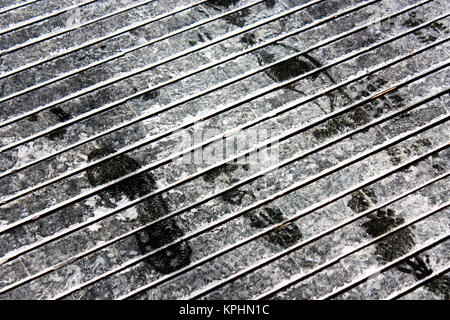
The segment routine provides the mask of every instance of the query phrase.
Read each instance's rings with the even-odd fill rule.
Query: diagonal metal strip
[[[369,185],[386,177],[405,167],[407,165],[401,165],[388,172],[378,176],[374,179],[358,184],[334,197],[322,201],[297,213],[288,219],[264,229],[248,238],[239,241],[234,244],[222,249],[211,255],[201,259],[190,265],[171,274],[156,280],[121,297],[123,299],[127,299],[132,297],[139,293],[166,282],[178,276],[218,257],[250,242],[258,238],[276,230],[276,229],[301,218],[317,210],[327,206],[359,189]],[[449,176],[449,172],[427,182],[381,204],[367,210],[353,217],[346,220],[341,223],[314,236],[302,242],[302,246],[309,244],[360,219],[377,210],[406,197],[421,189]]]
[[[174,133],[192,126],[194,123],[208,119],[216,115],[255,99],[255,95],[250,95],[222,108],[203,115],[197,119],[162,133],[141,140],[109,155],[73,170],[34,186],[23,190],[3,199],[0,203],[2,205],[19,198],[22,196],[73,175],[97,164],[122,154],[126,153],[170,135]],[[336,60],[319,68],[306,73],[278,85],[272,86],[268,89],[261,90],[256,96],[261,96],[306,77],[328,68],[332,65],[337,65],[342,62],[348,60],[373,49],[372,47],[379,47],[385,43],[378,43],[362,51],[358,51],[341,59]],[[134,173],[125,176],[97,188],[102,191],[109,186],[146,171],[178,158],[179,154],[162,160],[158,162],[159,164],[153,164],[143,167]],[[327,89],[326,93],[334,90],[347,84],[362,78],[376,71],[380,67],[377,67],[358,74],[341,83]],[[277,109],[265,115],[241,128],[247,128],[262,121],[275,116],[279,113],[289,110],[297,105],[285,107],[286,110],[281,109]],[[195,146],[190,149],[194,150],[215,141],[222,139],[235,131],[235,128],[231,131],[204,142],[199,146]],[[411,53],[394,59],[381,65],[384,67],[406,59],[415,54]],[[434,69],[445,68],[449,62],[443,62]],[[311,97],[300,99],[301,102],[310,101]],[[85,194],[92,194],[96,193],[94,188]],[[322,92],[318,95],[316,94],[313,98],[326,94]],[[429,68],[426,73],[432,72]],[[410,79],[405,81],[411,81]]]
[[[24,2],[13,5],[6,7],[0,8],[0,14],[4,14],[4,13],[18,9],[43,0],[30,0],[28,1],[24,1]]]
[[[359,277],[350,283],[342,286],[334,290],[330,293],[324,296],[320,297],[320,300],[326,300],[335,298],[341,294],[346,292],[366,281],[370,278],[377,274],[381,273],[390,269],[402,263],[408,259],[417,255],[445,241],[450,237],[450,232],[445,234],[432,241],[427,241],[429,242],[422,245],[408,253],[394,260]]]
[[[315,0],[293,8],[287,11],[259,21],[248,26],[229,32],[222,36],[186,49],[173,55],[146,66],[133,70],[133,71],[99,83],[83,89],[43,106],[38,107],[33,110],[18,116],[12,117],[0,123],[0,128],[37,113],[44,110],[51,108],[64,102],[66,102],[117,82],[139,74],[161,65],[162,65],[203,49],[231,38],[264,25],[281,18],[295,13],[311,6],[323,0]]]
[[[335,42],[360,31],[374,24],[391,18],[395,16],[413,9],[413,7],[409,7],[394,14],[364,25],[330,38],[306,49],[264,66],[247,72],[239,76],[232,78],[200,92],[179,100],[175,102],[126,122],[94,135],[89,138],[73,144],[44,157],[38,159],[29,164],[8,170],[0,174],[0,178],[23,169],[32,165],[51,158],[61,153],[72,149],[91,141],[129,126],[176,107],[182,104],[205,95],[212,92],[266,70],[278,64],[293,58],[301,56],[321,47]],[[72,124],[101,113],[151,91],[158,89],[164,86],[183,79],[194,74],[204,71],[212,67],[230,60],[242,54],[241,53],[231,55],[212,64],[208,64],[195,71],[160,84],[136,93],[130,96],[84,114],[69,121],[47,129],[37,134],[33,135],[18,142],[0,148],[0,152],[6,151]],[[272,40],[245,50],[245,54],[275,42]],[[432,46],[438,45],[447,41],[447,38],[441,41],[434,42]],[[308,29],[318,25],[314,23],[307,26]],[[201,121],[204,117],[197,120]],[[426,50],[432,47],[426,47]],[[322,20],[319,24],[324,23]]]
[[[404,289],[399,292],[395,292],[385,299],[386,300],[395,300],[400,298],[422,286],[436,278],[449,272],[450,268],[450,266],[447,266],[435,271],[431,274],[423,279],[408,287]]]
[[[419,106],[428,100],[423,99],[415,104],[388,115],[341,136],[337,139],[324,143],[310,151],[294,157],[280,163],[276,166],[271,167],[259,173],[253,175],[234,184],[227,188],[209,196],[197,201],[192,204],[182,208],[133,230],[123,234],[121,236],[105,242],[92,248],[56,265],[50,267],[37,274],[31,276],[14,284],[1,288],[0,293],[5,292],[22,284],[28,282],[41,276],[49,273],[86,256],[96,251],[103,249],[110,245],[135,234],[155,224],[178,215],[209,201],[223,194],[255,180],[273,170],[283,167],[296,161],[303,157],[321,150],[366,129],[387,120],[399,115],[413,107]],[[411,190],[407,193],[395,198],[394,202],[438,180],[446,178],[449,174],[447,173],[433,179],[429,182]],[[327,205],[356,190],[354,187],[350,190],[331,200],[327,199],[325,202],[319,203],[319,208],[323,206]],[[369,184],[384,178],[387,174],[383,174],[361,185],[358,185],[357,188],[361,188]],[[61,233],[57,238],[53,237],[46,241],[52,242],[63,236]],[[87,226],[83,225],[76,228],[78,230]],[[392,174],[398,167],[394,171],[390,170],[388,174]],[[435,95],[429,98],[435,99],[437,96]],[[313,210],[319,209],[314,205]],[[384,207],[390,203],[384,203]],[[77,230],[70,230],[71,233]],[[308,214],[312,209],[308,209]],[[300,218],[296,214],[296,219]]]
[[[39,16],[26,20],[26,21],[15,24],[12,26],[5,29],[0,30],[0,35],[2,35],[31,25],[61,14],[73,9],[82,7],[95,2],[99,0],[89,0],[84,2],[72,5],[59,10],[54,11],[44,15]]]
[[[246,5],[214,16],[173,31],[136,46],[121,51],[121,52],[99,60],[80,68],[72,70],[58,76],[29,87],[20,91],[15,92],[7,96],[0,98],[0,103],[14,98],[37,89],[56,82],[92,68],[111,61],[143,48],[162,41],[204,25],[245,9],[249,8],[267,0],[257,0]]]
[[[258,300],[265,299],[272,297],[276,294],[285,289],[305,279],[310,277],[327,268],[337,263],[344,258],[349,256],[373,244],[382,239],[383,239],[396,232],[406,228],[429,217],[438,212],[447,208],[450,204],[450,202],[445,202],[445,203],[425,213],[420,215],[413,219],[408,222],[404,223],[384,234],[374,238],[352,249],[325,263],[320,265],[309,272],[295,277],[293,279],[279,285],[259,296],[254,299]]]
[[[110,275],[125,269],[130,266],[168,248],[193,238],[215,228],[244,214],[260,207],[294,191],[320,180],[322,178],[360,161],[374,154],[400,142],[416,135],[439,124],[443,119],[438,120],[407,134],[403,134],[398,137],[384,143],[377,147],[362,153],[362,155],[346,160],[337,165],[325,170],[319,174],[310,177],[302,181],[292,184],[291,186],[280,191],[267,198],[260,200],[245,208],[234,213],[225,216],[189,234],[183,236],[172,242],[162,246],[145,254],[138,258],[132,259],[126,263],[119,267],[87,282],[82,285],[76,286],[68,292],[57,296],[62,297],[79,290],[83,287],[98,281]],[[449,142],[432,150],[426,156],[444,150],[449,146]],[[424,156],[414,158],[414,162],[424,157]]]
[[[256,74],[264,71],[278,64],[293,58],[298,57],[323,46],[337,41],[362,30],[375,23],[391,18],[396,15],[400,14],[412,9],[412,7],[408,7],[400,12],[395,13],[395,14],[364,25],[320,42],[316,45],[300,52],[288,56],[273,63],[268,64],[260,68],[249,71],[239,76],[230,79],[199,92],[177,101],[166,106],[113,127],[90,137],[84,140],[80,141],[56,151],[48,155],[35,160],[34,161],[12,169],[7,170],[0,174],[0,178],[4,177],[56,156],[62,153],[109,134],[149,118],[160,113],[171,109],[184,103],[203,96],[216,90],[220,89]],[[126,98],[126,101],[120,100],[107,107],[109,108],[125,102],[155,89],[155,86]],[[432,47],[448,41],[448,37],[444,40],[435,42],[423,49],[425,51]],[[60,129],[60,127],[54,127],[49,131],[54,131]],[[96,109],[95,114],[103,111]],[[7,146],[8,149],[13,148],[12,146]],[[63,124],[64,127],[69,124]],[[44,135],[42,132],[38,135]],[[49,133],[48,129],[45,134]]]

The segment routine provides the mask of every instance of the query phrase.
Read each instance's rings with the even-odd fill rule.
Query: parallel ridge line
[[[61,14],[73,9],[77,8],[82,7],[95,2],[99,0],[87,0],[87,1],[57,10],[54,11],[44,15],[34,17],[25,21],[20,22],[13,25],[12,26],[5,29],[0,30],[0,35],[2,35],[25,27],[47,19]]]
[[[338,165],[326,170],[326,173],[317,174],[299,183],[295,183],[289,187],[282,190],[267,198],[261,200],[235,213],[228,215],[189,234],[185,235],[174,241],[151,251],[137,258],[130,259],[130,260],[116,268],[72,288],[54,297],[54,299],[59,299],[67,296],[70,294],[80,290],[85,287],[101,280],[111,275],[126,269],[131,266],[136,264],[155,254],[175,245],[184,242],[215,228],[244,214],[260,207],[302,187],[310,184],[326,176],[342,169],[342,165]],[[432,154],[448,148],[449,142],[434,149],[430,152],[424,155],[416,157],[407,163],[411,164]],[[345,165],[349,165],[353,162],[357,162],[368,156],[368,152],[360,158],[353,158],[352,161],[345,161]],[[377,152],[381,150],[372,149],[371,151]],[[400,141],[394,142],[392,143],[394,144]]]
[[[80,172],[99,163],[148,144],[152,142],[168,136],[178,131],[189,127],[196,122],[205,120],[240,105],[290,84],[301,79],[319,72],[320,71],[364,53],[391,41],[392,38],[385,41],[377,43],[362,50],[352,54],[345,56],[345,58],[336,60],[332,63],[313,70],[276,85],[269,86],[269,89],[260,90],[256,95],[250,95],[239,100],[230,105],[226,105],[224,108],[213,111],[208,114],[203,115],[197,119],[160,134],[141,140],[136,143],[124,148],[119,151],[85,165],[42,183],[19,192],[3,199],[0,203],[2,205],[56,182]],[[160,161],[156,164],[145,166],[135,172],[114,180],[107,184],[94,188],[84,194],[91,195],[103,190],[111,185],[154,168],[177,158],[173,156]],[[264,120],[275,116],[279,113],[289,110],[292,106],[286,106],[282,109],[278,108],[247,124],[243,128],[247,128]],[[328,88],[326,92],[330,92],[351,82],[364,77],[371,73],[378,71],[377,68],[372,68],[339,84]],[[222,139],[226,135],[224,134],[210,139],[199,146],[193,146],[194,149],[200,148],[208,143]],[[394,59],[381,65],[389,65],[408,58],[410,54]],[[438,68],[445,68],[449,62],[447,61],[438,65]],[[234,129],[226,133],[227,136],[236,130]],[[393,38],[401,37],[398,35]],[[3,232],[0,228],[0,233]],[[304,98],[303,101],[308,100]]]
[[[27,1],[17,4],[6,7],[0,8],[0,14],[2,14],[13,10],[18,9],[22,7],[24,7],[42,0],[30,0],[28,1]]]
[[[111,240],[105,242],[75,256],[67,260],[57,264],[18,282],[0,289],[0,294],[39,277],[49,273],[86,256],[139,232],[157,223],[171,218],[209,201],[223,194],[255,180],[277,168],[281,168],[294,162],[308,155],[323,149],[347,138],[359,132],[366,130],[371,127],[399,115],[408,110],[421,105],[431,99],[436,99],[440,95],[433,95],[405,108],[403,108],[399,111],[389,114],[361,127],[351,131],[331,141],[324,143],[310,151],[286,160],[274,166],[255,174],[232,185],[214,194],[213,194],[162,217],[161,217]],[[448,177],[448,172],[437,178],[432,179],[430,183]],[[46,242],[48,243],[52,242],[62,237],[62,235],[57,236]],[[424,187],[424,184],[417,189],[413,189],[413,192]],[[400,200],[403,196],[397,197],[395,201]],[[331,201],[327,200],[324,204],[328,205]],[[76,231],[76,230],[70,230],[70,234]],[[382,175],[378,180],[386,175]],[[373,183],[374,181],[369,182]]]
[[[293,222],[298,219],[321,208],[325,207],[338,200],[374,182],[380,180],[380,175],[376,179],[372,179],[349,189],[335,197],[331,199],[327,199],[316,204],[301,211],[290,218],[266,228],[259,232],[251,236],[226,247],[218,251],[213,254],[199,260],[194,263],[166,276],[158,279],[146,285],[132,291],[120,297],[120,299],[128,299],[140,293],[170,280],[205,263],[210,261],[252,241],[262,236],[274,231],[279,228]],[[302,246],[309,244],[360,219],[381,208],[402,199],[411,194],[443,178],[448,177],[449,173],[446,173],[406,192],[392,199],[385,202],[381,205],[371,208],[355,216],[344,221],[338,225],[321,232],[314,236],[307,239],[302,242]],[[395,170],[391,170],[389,174],[390,174],[400,169],[396,168]],[[389,175],[387,174],[383,174],[382,177]]]
[[[414,291],[420,287],[428,283],[434,279],[449,272],[450,268],[449,264],[447,266],[435,271],[431,274],[423,279],[422,279],[414,284],[398,292],[396,292],[392,294],[384,300],[395,300],[400,298]]]
[[[37,66],[42,64],[64,56],[95,44],[115,37],[119,35],[130,31],[150,23],[164,19],[168,16],[176,14],[189,9],[194,6],[199,5],[210,0],[201,0],[192,5],[181,7],[167,13],[151,18],[142,21],[138,23],[131,26],[120,29],[108,35],[85,42],[77,46],[70,48],[66,50],[36,61],[30,63],[10,71],[0,74],[0,79],[10,76],[14,74]]]
[[[376,275],[386,271],[402,263],[410,258],[415,256],[429,249],[446,240],[450,237],[450,233],[448,233],[443,236],[437,238],[439,239],[427,244],[426,243],[414,250],[393,260],[390,262],[367,273],[360,276],[356,279],[347,284],[344,285],[319,298],[321,300],[328,300],[333,299],[342,294],[356,287],[370,278]]]
[[[266,299],[272,297],[276,294],[295,284],[316,274],[337,263],[341,260],[365,248],[366,248],[380,240],[385,238],[396,232],[404,229],[431,216],[436,213],[447,208],[450,204],[450,202],[445,202],[439,206],[420,215],[415,218],[392,229],[388,232],[384,234],[374,238],[336,257],[325,263],[318,266],[312,270],[304,274],[299,275],[290,280],[280,284],[272,289],[256,297],[255,300]],[[291,249],[296,248],[296,244],[295,246],[289,249],[281,252],[283,254],[277,254],[278,258],[287,254],[283,253],[286,251],[295,251]]]
[[[53,102],[36,108],[21,115],[12,117],[0,123],[0,128],[39,112],[79,97],[117,82],[139,74],[164,64],[198,51],[236,36],[276,20],[280,18],[294,13],[324,0],[315,0],[293,8],[285,12],[259,21],[250,25],[227,33],[215,39],[194,46],[163,59],[132,71],[118,76],[108,80],[100,82],[96,84],[78,91]]]
[[[0,103],[7,101],[40,88],[77,74],[90,69],[94,67],[124,56],[130,53],[150,45],[167,39],[198,27],[208,23],[222,18],[226,16],[266,1],[267,0],[258,0],[243,6],[214,16],[173,31],[161,36],[146,42],[124,50],[118,53],[92,63],[80,68],[72,70],[58,76],[13,93],[8,96],[0,98]]]
[[[146,0],[135,4],[131,5],[110,13],[76,25],[57,31],[53,33],[49,33],[36,38],[31,39],[28,41],[0,51],[0,57],[17,51],[25,48],[29,46],[34,45],[67,33],[74,30],[87,26],[123,13],[141,6],[149,4],[156,0]],[[117,32],[111,33],[113,34]]]

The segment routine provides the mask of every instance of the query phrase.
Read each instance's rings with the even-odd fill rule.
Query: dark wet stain
[[[355,129],[359,126],[369,123],[372,119],[368,113],[361,108],[357,109],[346,114],[342,115],[334,118],[326,122],[325,125],[322,125],[312,130],[312,134],[317,140],[322,141],[337,135],[346,131],[346,129]]]
[[[422,34],[422,32],[418,31],[417,34],[419,40],[423,43],[427,43],[434,42],[437,38],[438,37],[430,34],[426,34],[426,35]]]
[[[439,31],[441,31],[447,33],[449,32],[449,29],[448,28],[444,23],[440,22],[435,22],[430,26],[432,27]]]
[[[243,169],[247,171],[249,169],[249,165],[247,164],[240,165],[233,163],[226,163],[205,173],[202,177],[206,182],[213,183],[217,178],[219,175],[224,174],[228,176],[228,173],[230,173],[236,170],[242,165]]]
[[[273,8],[275,6],[276,2],[276,0],[266,0],[265,3],[266,7],[271,8]]]
[[[59,140],[63,139],[65,134],[66,134],[66,130],[64,129],[58,129],[48,134],[48,139],[53,141],[55,140]]]
[[[206,2],[208,3],[207,4],[215,6],[218,6],[227,8],[232,5],[236,5],[240,0],[210,0]]]
[[[425,254],[424,257],[419,255],[407,260],[402,264],[397,267],[397,269],[405,273],[413,275],[416,280],[421,280],[425,278],[433,273],[433,269],[429,265],[430,263],[428,255]],[[450,277],[447,275],[445,275],[434,279],[426,284],[425,285],[426,288],[438,296],[442,297],[447,301],[450,297]]]
[[[376,199],[374,191],[370,189],[364,189],[361,191],[356,191],[351,194],[351,199],[348,201],[347,206],[351,208],[354,212],[359,213],[360,213],[369,209],[370,205],[369,201],[367,197],[369,197],[373,203],[377,203],[377,199]]]
[[[381,261],[388,262],[408,253],[414,244],[413,236],[409,228],[404,228],[385,239],[384,239],[376,243],[376,251],[377,259]],[[404,218],[396,216],[394,211],[390,209],[384,210],[380,209],[375,212],[368,215],[368,221],[362,224],[362,226],[370,236],[377,237],[386,233],[405,222]],[[370,201],[376,204],[377,200],[375,192],[366,188],[353,193],[351,200],[346,204],[355,212],[360,213],[370,208]]]
[[[404,228],[381,240],[376,243],[375,254],[378,261],[382,263],[387,263],[409,253],[415,244],[414,237],[411,227]],[[380,209],[366,217],[369,219],[361,225],[372,238],[378,237],[405,223],[405,219],[396,215],[392,209],[387,208],[386,210]],[[418,255],[407,260],[403,263],[397,266],[396,269],[404,273],[411,274],[416,280],[420,280],[428,276],[433,272],[427,255],[424,257]],[[373,190],[364,189],[353,193],[351,199],[347,204],[352,210],[358,213],[365,211],[370,207],[368,199],[375,203],[377,201],[376,196]],[[427,289],[440,296],[444,296],[448,300],[450,289],[450,278],[447,276],[436,279],[425,285]]]
[[[290,223],[281,226],[268,234],[264,235],[264,239],[270,242],[278,245],[284,248],[290,247],[296,243],[301,239],[302,235],[297,225]],[[266,207],[253,213],[251,213],[248,217],[250,221],[250,226],[260,229],[263,229],[286,220],[281,210],[277,208]]]
[[[230,14],[223,18],[228,22],[238,27],[242,27],[245,25],[246,21],[246,17],[250,14],[250,10],[249,8],[245,8],[245,9],[240,10],[232,14]],[[231,5],[235,5],[240,1],[238,0],[211,0],[207,2],[206,3],[206,4],[216,8],[219,9],[229,8]]]
[[[200,33],[197,34],[197,39],[192,39],[188,40],[188,43],[192,46],[193,46],[200,42],[204,42],[207,40],[203,37],[205,36],[208,40],[212,40],[213,38],[210,34],[210,33],[205,31],[204,33],[203,31],[203,35]]]
[[[377,237],[404,223],[406,221],[400,217],[396,217],[394,211],[390,209],[384,210],[380,209],[373,213],[368,215],[369,221],[362,224],[365,229],[367,233],[373,237]]]
[[[400,164],[402,159],[400,155],[401,155],[401,152],[399,148],[395,147],[391,148],[390,148],[386,151],[389,156],[390,156],[390,160],[393,165],[397,165]]]
[[[298,58],[293,58],[277,64],[273,67],[267,72],[271,78],[278,82],[286,81],[292,78],[308,72],[313,70],[316,68],[311,64]]]
[[[405,26],[409,28],[413,28],[416,27],[424,22],[423,20],[417,17],[417,12],[412,12],[409,14],[409,18],[403,23],[403,26]]]
[[[212,40],[213,39],[213,35],[212,37],[209,32],[205,31],[203,32],[204,34],[208,39],[208,40]]]
[[[256,43],[255,35],[253,34],[247,34],[249,33],[245,34],[240,38],[240,42],[250,46],[255,45]]]
[[[419,144],[423,146],[429,147],[432,146],[432,142],[429,139],[425,138],[420,138],[422,139],[418,139],[417,142]]]
[[[198,41],[197,39],[189,39],[188,42],[190,46],[194,46],[199,42],[204,42],[204,39],[202,35],[201,34],[197,34]]]
[[[250,226],[261,229],[266,228],[274,224],[279,223],[285,220],[280,209],[267,206],[260,210],[244,215],[250,222]],[[291,223],[291,224],[284,225],[264,236],[264,239],[285,248],[291,246],[299,240],[302,236],[300,230],[296,225]],[[214,183],[217,178],[221,175],[225,175],[228,179],[230,185],[234,184],[240,181],[239,179],[232,177],[231,173],[237,170],[241,165],[244,170],[249,170],[249,165],[247,164],[240,165],[232,163],[234,164],[225,164],[203,175],[204,180],[210,183]],[[244,197],[246,194],[256,200],[256,198],[253,193],[236,188],[221,194],[221,199],[226,202],[235,205],[241,205]]]
[[[388,95],[389,99],[391,99],[392,102],[398,105],[399,105],[404,101],[403,97],[399,96],[401,95],[395,94],[390,94],[392,95]]]
[[[433,154],[431,157],[432,163],[432,168],[437,171],[435,172],[438,174],[443,174],[446,170],[444,167],[445,160],[444,160],[438,156],[440,155]]]
[[[420,139],[416,140],[416,142],[409,147],[392,147],[387,149],[386,151],[390,158],[391,163],[396,166],[399,165],[406,157],[406,159],[412,155],[420,155],[423,147],[429,148],[428,147],[432,146],[432,142],[429,139],[423,138]]]
[[[231,190],[224,193],[221,197],[222,200],[231,204],[238,205],[240,205],[245,195],[249,194],[252,198],[253,196],[254,195],[244,190],[240,190],[237,188],[232,190]]]
[[[250,14],[250,10],[247,8],[245,9],[243,9],[235,13],[229,15],[225,17],[225,19],[227,22],[232,24],[238,27],[242,27],[245,26],[246,22],[246,17]]]
[[[430,282],[425,285],[427,289],[434,293],[438,296],[443,297],[443,299],[448,301],[450,298],[450,276],[446,275],[444,275],[430,281]]]
[[[398,93],[392,92],[381,98],[366,103],[355,109],[349,111],[326,122],[325,124],[318,126],[312,130],[312,134],[318,141],[323,141],[346,131],[346,129],[355,129],[360,126],[362,126],[381,116],[390,110],[402,107],[403,99]],[[345,96],[349,102],[358,101],[368,97],[377,91],[381,91],[384,85],[388,83],[384,78],[375,78],[370,75],[367,78],[366,90],[354,91],[357,90],[351,87],[349,88],[355,92],[354,99],[351,99],[347,94]],[[387,96],[390,100],[385,100]]]
[[[63,122],[67,121],[72,118],[72,115],[60,107],[56,107],[51,109],[50,108],[50,113],[55,116],[57,121],[59,122]],[[48,134],[48,138],[53,141],[54,140],[58,140],[63,139],[64,136],[66,132],[66,129],[62,128],[54,131]]]
[[[413,33],[418,39],[421,43],[429,43],[435,41],[440,33],[448,33],[449,31],[447,27],[443,23],[439,22],[435,22],[424,30],[418,30]],[[418,26],[424,22],[424,20],[418,17],[416,12],[412,12],[409,16],[409,18],[402,24],[409,28],[413,28]],[[434,33],[437,35],[430,34]]]
[[[441,165],[437,164],[433,164],[432,168],[433,167],[439,174],[441,174],[445,172],[445,170]]]
[[[71,117],[70,113],[67,112],[60,107],[58,107],[50,109],[50,113],[51,113],[57,117],[60,122],[66,121],[70,119]]]
[[[156,90],[152,90],[150,91],[145,93],[141,96],[144,101],[148,101],[148,100],[157,98],[159,96],[159,92]]]
[[[36,114],[32,114],[34,115],[30,115],[27,119],[29,121],[30,121],[34,122],[38,120],[38,115]]]
[[[425,256],[425,261],[421,258],[417,256],[407,260],[404,264],[403,264],[397,267],[397,269],[405,273],[412,274],[414,275],[416,279],[420,280],[430,275],[434,271],[426,264],[429,264],[429,260],[428,256]]]
[[[103,201],[105,206],[112,207],[116,207],[115,203],[124,195],[130,200],[132,200],[150,193],[156,189],[156,183],[150,173],[144,173],[137,176],[129,178],[121,182],[108,187],[105,191],[99,194]],[[124,154],[101,163],[87,170],[87,178],[92,187],[102,185],[137,170],[142,166],[134,159]],[[183,232],[173,220],[166,220],[149,227],[138,233],[135,237],[140,251],[144,254],[157,248],[174,241],[183,235]],[[185,243],[181,243],[166,249],[158,253],[147,258],[146,261],[157,271],[164,274],[167,274],[177,270],[189,264],[192,251],[189,245]],[[143,224],[156,219],[168,213],[168,209],[166,204],[161,195],[157,195],[146,200],[137,206],[138,217],[139,221]],[[88,161],[91,161],[102,158],[115,151],[106,147],[93,150],[88,156]]]

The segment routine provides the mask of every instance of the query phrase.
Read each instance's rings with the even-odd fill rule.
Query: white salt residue
[[[79,266],[74,265],[70,265],[66,268],[72,273],[70,277],[67,278],[66,285],[70,288],[78,285],[81,284],[83,275]]]
[[[120,221],[133,220],[137,218],[138,214],[136,208],[137,207],[132,207],[115,215],[115,218]],[[121,206],[125,205],[130,202],[129,201],[126,197],[123,197],[118,203],[117,201],[117,206],[121,207]]]
[[[99,256],[100,257],[97,257],[92,265],[92,267],[94,270],[94,271],[98,269],[100,266],[103,270],[104,268],[104,267],[106,263],[106,262],[103,258]]]
[[[55,282],[61,282],[65,279],[62,276],[56,273],[51,273],[50,275],[50,279]]]
[[[15,138],[14,137],[6,136],[4,137],[2,137],[1,140],[2,145],[7,145],[11,144],[15,142]]]
[[[203,56],[207,58],[210,62],[211,61],[215,60],[213,56],[211,51],[206,50],[206,51],[203,52]]]
[[[38,143],[32,142],[22,146],[18,148],[17,155],[17,161],[14,167],[18,167],[28,163],[34,160],[43,158],[54,152],[54,147],[53,147],[46,143]]]
[[[96,232],[100,230],[102,228],[101,224],[97,223],[95,224],[94,224],[90,226],[87,227],[88,231],[92,232]]]
[[[137,43],[139,44],[143,44],[148,42],[146,38],[145,40],[145,38],[141,36],[142,37],[137,38]]]
[[[95,197],[85,200],[85,204],[91,207],[93,213],[95,217],[102,216],[109,213],[113,209],[98,205]],[[114,215],[117,220],[122,221],[132,220],[136,219],[138,215],[136,208],[137,207],[133,207]],[[127,196],[123,196],[120,200],[116,202],[112,199],[110,200],[115,204],[116,208],[121,207],[129,203]],[[99,222],[88,227],[88,231],[98,231],[102,227]]]
[[[120,221],[133,220],[137,218],[138,214],[136,208],[133,207],[121,213],[116,215],[116,219]]]
[[[97,201],[98,197],[96,195],[95,197],[87,198],[89,199],[85,200],[85,205],[86,205],[92,208],[92,212],[94,215],[96,217],[104,215],[111,211],[111,208],[103,207],[105,206],[98,205]],[[89,189],[83,189],[82,192],[87,191],[91,190]]]
[[[425,211],[430,210],[434,207],[430,201],[430,199],[421,195],[417,194],[414,194],[407,197],[406,201],[399,202],[398,204],[400,208],[399,212],[403,212],[407,214],[403,217],[406,219],[411,216],[411,217],[415,216],[420,213],[427,212]]]

